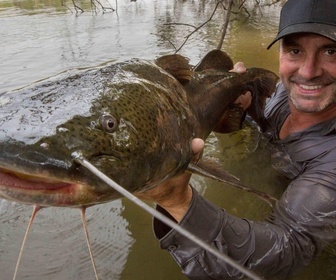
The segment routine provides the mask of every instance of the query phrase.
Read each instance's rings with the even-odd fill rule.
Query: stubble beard
[[[310,84],[300,81],[288,81],[290,82],[284,83],[286,90],[292,103],[297,110],[306,113],[316,113],[321,112],[327,108],[331,106],[336,104],[336,81],[332,81],[334,82],[328,87],[331,87],[328,92],[329,93],[322,96],[308,95],[310,94],[304,95],[300,95],[296,93],[295,83],[299,83],[304,84]],[[318,83],[321,84],[329,84],[327,83]]]

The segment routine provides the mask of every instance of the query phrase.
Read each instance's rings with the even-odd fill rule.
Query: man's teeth
[[[307,90],[315,90],[320,89],[324,86],[320,85],[316,85],[310,86],[301,84],[299,85],[302,89]]]

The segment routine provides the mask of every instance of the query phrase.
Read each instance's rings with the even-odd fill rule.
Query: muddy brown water
[[[149,59],[173,52],[172,42],[177,48],[183,41],[183,37],[193,30],[185,26],[165,24],[169,22],[199,25],[209,18],[214,8],[214,3],[210,1],[161,1],[147,0],[110,2],[113,7],[118,3],[118,13],[91,13],[89,4],[81,2],[86,12],[77,16],[56,0],[44,1],[12,1],[0,0],[0,102],[1,93],[30,84],[35,81],[66,71],[73,71],[77,68],[93,66],[110,61],[121,61],[135,57]],[[87,210],[88,229],[100,279],[142,280],[155,279],[186,279],[168,253],[161,250],[152,233],[150,216],[127,200],[121,199],[102,205],[92,207]],[[41,210],[36,217],[24,251],[17,279],[95,279],[87,249],[79,211],[75,209],[47,208]],[[279,197],[286,186],[286,181],[281,179],[270,167],[267,152],[257,130],[247,125],[239,132],[227,135],[212,134],[207,143],[205,152],[221,159],[225,168],[249,185]],[[247,66],[263,67],[278,72],[277,47],[267,52],[266,47],[276,32],[281,4],[267,5],[267,1],[260,1],[261,7],[253,6],[256,1],[250,1],[249,16],[243,12],[232,17],[223,48],[236,61],[244,61]],[[0,280],[12,279],[23,236],[32,210],[31,206],[0,200]],[[194,175],[193,185],[208,198],[237,216],[261,220],[270,212],[268,206],[254,196]],[[209,24],[191,37],[180,53],[189,57],[192,64],[196,64],[205,53],[217,46],[223,14],[218,13]],[[321,256],[296,279],[336,279],[335,253],[331,248]]]

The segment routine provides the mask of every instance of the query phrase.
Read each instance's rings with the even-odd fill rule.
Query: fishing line
[[[186,230],[182,227],[171,220],[155,209],[151,207],[138,198],[118,184],[99,170],[84,158],[82,154],[78,152],[73,152],[71,156],[72,156],[75,161],[87,169],[106,183],[122,195],[156,218],[195,243],[196,244],[205,250],[209,252],[218,258],[244,274],[246,276],[253,280],[263,280],[259,276],[238,263],[228,256],[219,251],[211,246],[195,235]]]

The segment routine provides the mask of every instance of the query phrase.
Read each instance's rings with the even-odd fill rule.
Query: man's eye
[[[295,55],[300,54],[300,50],[298,49],[293,49],[289,52]]]
[[[329,49],[328,51],[327,49],[325,53],[330,56],[334,56],[336,54],[336,50],[334,49]]]

